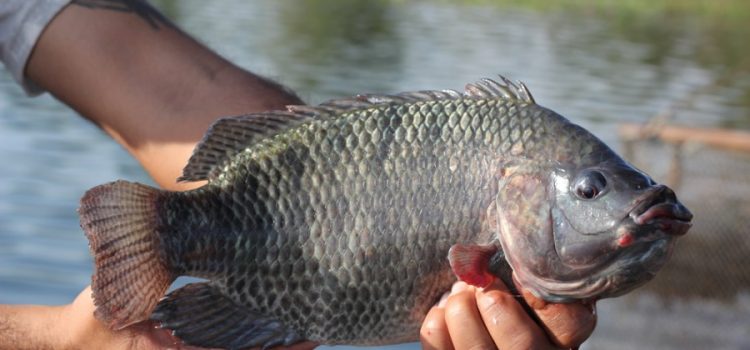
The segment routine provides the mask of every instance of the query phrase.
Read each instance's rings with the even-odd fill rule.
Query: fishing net
[[[687,235],[679,240],[672,258],[655,279],[644,287],[662,296],[675,297],[707,297],[731,300],[741,292],[750,290],[750,238],[748,232],[750,213],[750,154],[718,149],[689,141],[681,145],[667,144],[655,139],[625,142],[625,156],[638,167],[650,174],[653,178],[672,187],[680,200],[694,213],[694,225]]]

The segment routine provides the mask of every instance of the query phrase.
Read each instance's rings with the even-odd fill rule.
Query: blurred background
[[[257,1],[160,1],[151,2],[182,28],[236,64],[287,85],[309,103],[365,92],[389,93],[423,89],[462,89],[465,83],[500,74],[526,82],[538,102],[584,126],[658,180],[674,186],[681,199],[695,214],[695,227],[678,244],[674,257],[656,279],[632,294],[598,303],[600,323],[584,349],[750,349],[750,241],[747,220],[750,216],[750,26],[750,2],[742,0],[607,0],[367,1],[363,0]],[[89,187],[118,178],[152,183],[130,156],[96,128],[48,95],[28,99],[7,73],[0,70],[0,293],[0,303],[67,304],[89,283],[92,265],[76,213],[79,198]],[[416,343],[395,348],[419,348]]]

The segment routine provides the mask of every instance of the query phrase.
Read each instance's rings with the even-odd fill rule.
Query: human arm
[[[127,349],[154,350],[168,348],[189,350],[193,347],[181,347],[179,342],[167,332],[160,330],[145,322],[119,332],[112,332],[92,317],[94,308],[90,298],[91,290],[86,287],[72,304],[61,306],[17,305],[0,305],[0,348],[21,350],[28,349]]]
[[[286,105],[303,103],[300,99],[277,84],[235,66],[181,31],[147,4],[139,1],[80,1],[75,1],[57,15],[40,37],[27,65],[26,75],[38,85],[98,125],[133,155],[160,186],[169,189],[186,189],[196,184],[178,184],[176,180],[195,146],[211,123],[220,117],[282,108]],[[101,3],[116,7],[120,10],[93,6]]]
[[[0,348],[5,349],[37,349],[52,348],[56,345],[66,341],[61,329],[60,324],[64,319],[64,306],[13,305],[0,305]],[[32,339],[31,343],[28,339]]]

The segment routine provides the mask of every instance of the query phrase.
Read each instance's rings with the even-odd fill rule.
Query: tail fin
[[[79,211],[81,226],[89,241],[90,249],[95,261],[95,267],[92,283],[93,296],[96,307],[95,316],[113,329],[119,329],[148,318],[159,300],[176,277],[171,271],[160,250],[160,242],[157,231],[158,225],[158,201],[165,193],[151,187],[123,180],[95,187],[87,192],[81,200]]]

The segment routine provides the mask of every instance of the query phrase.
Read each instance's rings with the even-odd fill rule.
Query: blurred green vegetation
[[[650,45],[649,63],[660,64],[680,38],[689,36],[693,49],[689,52],[690,58],[712,68],[731,71],[724,75],[730,76],[737,71],[750,72],[750,47],[747,43],[750,36],[750,0],[459,0],[434,0],[452,6],[479,6],[504,7],[547,13],[552,22],[559,13],[559,21],[568,22],[578,17],[604,18],[610,35],[630,41]],[[282,11],[280,21],[285,24],[285,34],[280,38],[288,44],[305,43],[296,48],[297,53],[312,60],[323,61],[331,58],[370,61],[385,57],[345,57],[352,54],[340,52],[339,48],[348,45],[361,48],[375,42],[382,43],[398,39],[393,30],[390,15],[400,7],[410,5],[408,0],[312,0],[281,2]],[[171,18],[179,22],[181,15],[181,4],[174,0],[151,0]]]
[[[723,20],[742,20],[750,18],[750,1],[742,0],[463,0],[464,3],[522,6],[527,8],[544,11],[555,10],[565,10],[580,11],[627,15],[694,15],[706,18],[719,18]]]
[[[689,32],[697,41],[692,44],[695,49],[691,53],[696,60],[707,65],[729,70],[733,73],[739,71],[750,72],[750,46],[747,41],[750,36],[750,1],[745,0],[550,0],[462,0],[463,3],[476,5],[513,7],[544,12],[561,12],[568,16],[585,16],[606,18],[612,33],[635,42],[657,44],[652,53],[653,64],[664,57],[664,53],[670,51],[669,47],[681,34]]]

